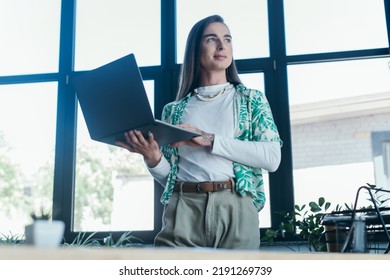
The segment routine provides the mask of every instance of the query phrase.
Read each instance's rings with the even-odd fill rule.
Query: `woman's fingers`
[[[134,134],[139,144],[141,144],[141,146],[147,146],[149,143],[148,142],[143,135],[141,131],[135,130],[134,129]]]
[[[125,141],[118,142],[121,147],[123,147],[130,151],[139,153],[145,156],[157,149],[159,150],[159,147],[157,143],[154,138],[154,135],[150,132],[148,132],[148,136],[146,139],[143,135],[141,131],[137,130],[132,130],[124,133],[125,137]]]

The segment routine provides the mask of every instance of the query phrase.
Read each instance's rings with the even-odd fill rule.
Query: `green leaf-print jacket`
[[[274,122],[270,106],[264,94],[257,90],[245,88],[241,83],[236,86],[236,93],[234,99],[235,138],[244,141],[276,141],[282,144],[277,128]],[[262,172],[261,168],[256,168],[233,162],[236,186],[236,191],[245,197],[249,193],[257,210],[260,211],[264,206],[266,198],[265,198]],[[170,164],[171,168],[164,191],[161,198],[162,204],[168,204],[173,191],[173,187],[175,183],[178,170],[178,149],[169,146],[162,147],[162,152]],[[171,102],[164,107],[162,115],[162,120],[172,124],[179,124],[192,93],[190,93],[185,97],[178,101]]]

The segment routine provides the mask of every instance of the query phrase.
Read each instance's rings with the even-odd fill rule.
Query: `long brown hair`
[[[188,36],[185,50],[184,59],[183,63],[180,70],[178,93],[177,92],[176,101],[182,98],[197,87],[199,86],[200,78],[200,67],[201,46],[202,38],[204,31],[209,24],[217,22],[225,24],[224,20],[221,16],[217,15],[212,15],[201,20],[196,23],[192,28]],[[226,70],[227,81],[234,84],[238,84],[241,83],[235,63],[233,59],[231,64]]]

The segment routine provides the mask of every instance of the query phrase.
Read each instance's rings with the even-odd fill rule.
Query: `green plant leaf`
[[[309,203],[310,209],[311,211],[315,213],[318,212],[320,212],[322,210],[320,206],[315,202],[311,202]]]
[[[324,197],[320,197],[318,200],[318,205],[321,207],[324,205],[325,201]]]
[[[295,209],[300,212],[301,212],[306,208],[306,204],[304,204],[300,206],[299,205],[295,205]]]
[[[267,229],[265,233],[265,234],[267,237],[271,237],[275,238],[277,235],[277,231],[271,229]]]

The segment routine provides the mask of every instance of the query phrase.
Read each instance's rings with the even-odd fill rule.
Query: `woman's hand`
[[[128,151],[141,154],[149,167],[152,168],[156,166],[160,162],[162,155],[157,142],[154,138],[153,134],[150,131],[147,139],[143,136],[141,132],[137,130],[131,130],[124,133],[125,138],[125,142],[121,141],[117,141],[116,144],[121,147],[127,149]]]
[[[181,141],[172,144],[173,147],[178,147],[182,145],[187,145],[195,147],[213,147],[214,139],[214,134],[205,132],[199,129],[187,124],[180,124],[182,125],[178,125],[178,126],[183,128],[189,130],[200,133],[202,135],[193,138],[189,140]]]

